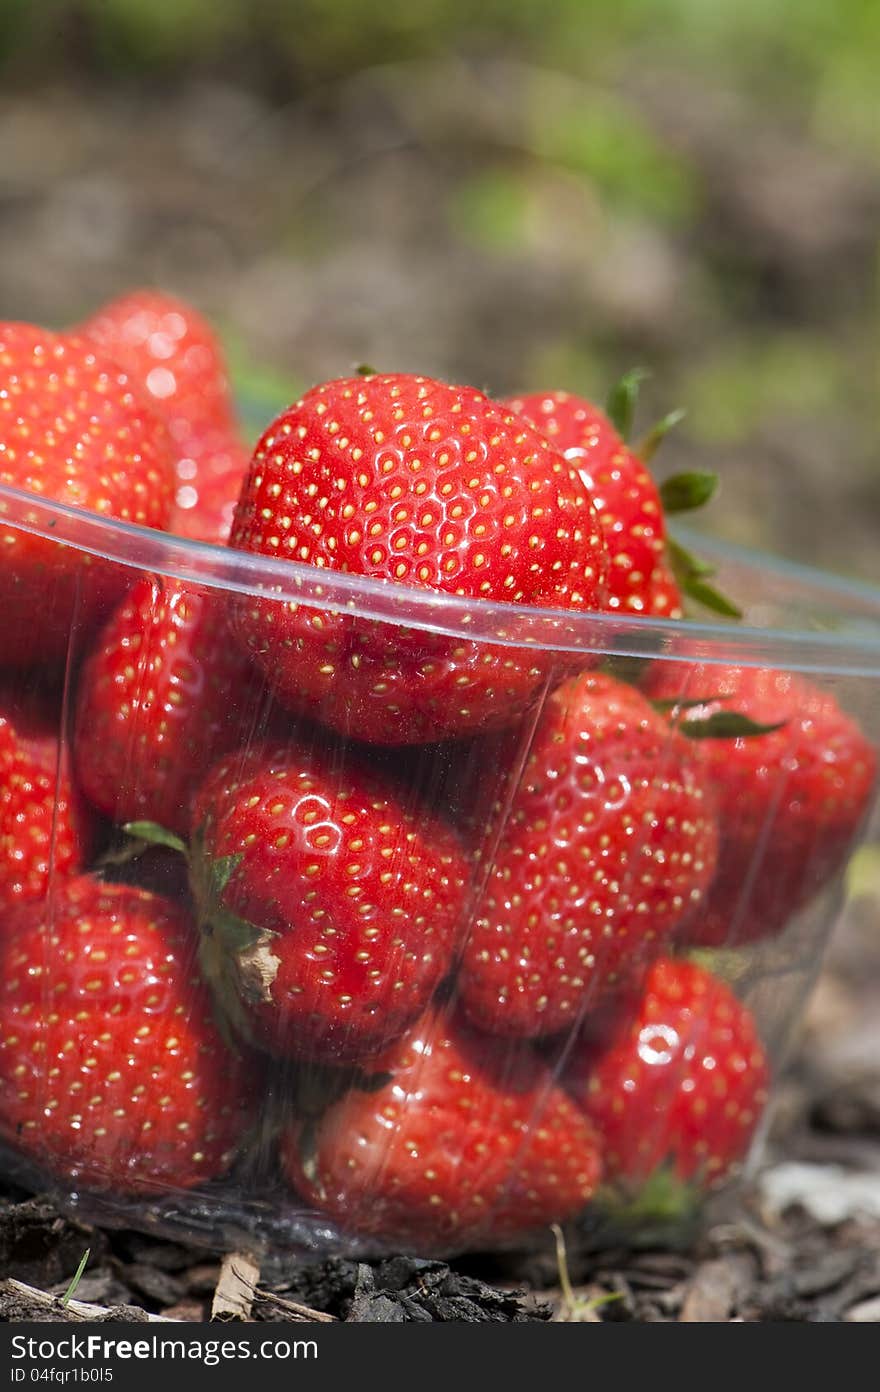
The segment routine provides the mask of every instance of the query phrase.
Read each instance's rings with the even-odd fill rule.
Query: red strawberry
[[[137,582],[102,630],[80,678],[74,745],[79,783],[92,804],[117,822],[150,819],[184,835],[188,830],[191,803],[200,773],[227,750],[253,736],[260,723],[260,697],[248,663],[228,635],[214,594],[175,582],[143,577]]]
[[[670,570],[662,560],[655,567],[647,588],[644,612],[645,616],[667,619],[681,619],[684,615],[682,594]]]
[[[538,434],[474,389],[403,374],[333,381],[314,388],[270,426],[258,445],[233,526],[231,545],[257,553],[458,597],[463,603],[437,611],[438,622],[459,625],[473,621],[472,599],[577,610],[599,607],[604,595],[605,545],[588,495],[576,473]],[[399,625],[358,619],[327,609],[244,597],[233,605],[237,634],[277,683],[283,699],[297,709],[305,708],[345,734],[384,743],[420,742],[509,722],[539,692],[552,666],[541,652],[460,640],[406,627],[405,590],[401,596]],[[508,619],[491,628],[503,638]]]
[[[1,324],[0,329],[0,483],[112,517],[152,527],[164,527],[170,513],[173,471],[171,443],[162,423],[134,397],[130,379],[83,338],[53,334],[26,324]],[[118,592],[124,581],[94,557],[7,525],[0,525],[3,568],[0,580],[0,603],[3,613],[0,661],[14,665],[55,663],[64,653],[72,630],[88,623],[105,594]]]
[[[225,438],[207,442],[199,453],[199,458],[180,458],[177,465],[178,484],[168,529],[176,534],[198,541],[225,544],[229,537],[236,505],[249,467],[249,452],[236,441]]]
[[[463,1008],[474,1023],[495,1033],[527,1036],[550,1034],[573,1023],[592,999],[665,948],[672,933],[703,896],[715,870],[716,823],[687,740],[677,736],[636,690],[607,676],[587,674],[562,684],[545,703],[518,786],[511,798],[497,854],[475,909],[475,921],[463,953],[459,987]]]
[[[668,1163],[680,1179],[717,1183],[745,1153],[765,1106],[769,1074],[766,1059],[752,1016],[723,983],[693,963],[665,958],[653,964],[640,997],[629,1002],[604,1040],[586,1039],[569,1053],[562,1081],[601,1133],[607,1179],[638,1187],[663,1165]]]
[[[536,1226],[575,1216],[592,1197],[600,1176],[600,1155],[592,1129],[554,1082],[548,1069],[526,1046],[511,1047],[481,1038],[464,1024],[430,1013],[375,1061],[375,1068],[391,1077],[376,1090],[353,1089],[327,1109],[315,1126],[291,1126],[282,1143],[282,1166],[299,1193],[347,1229],[421,1251],[448,1250],[506,1238]]]
[[[201,541],[226,542],[234,509],[249,462],[247,452],[240,442],[226,365],[220,344],[207,321],[187,302],[159,290],[137,289],[108,303],[82,325],[82,331],[129,374],[133,382],[168,426],[176,447],[176,498],[168,530]]]
[[[530,394],[509,400],[503,405],[532,423],[577,470],[591,496],[600,519],[610,555],[607,609],[651,614],[652,575],[662,560],[665,546],[665,524],[659,490],[642,461],[629,450],[605,414],[584,399],[562,391]]]
[[[876,784],[878,756],[856,723],[841,710],[833,696],[798,676],[774,670],[656,662],[648,678],[652,696],[666,700],[708,698],[705,705],[673,712],[672,719],[697,725],[723,711],[734,711],[761,725],[782,725],[772,732],[740,738],[704,738],[691,742],[718,804],[720,836],[718,872],[704,907],[687,925],[687,940],[698,944],[735,946],[776,933],[834,874],[844,862],[869,807]]]
[[[454,834],[429,813],[401,799],[389,781],[340,762],[338,751],[287,747],[253,749],[230,757],[213,771],[199,793],[193,814],[192,879],[201,911],[209,970],[238,1025],[271,1053],[346,1063],[375,1055],[412,1023],[451,967],[458,942],[466,876],[463,853]]]
[[[81,877],[58,889],[44,906],[28,906],[7,919],[0,941],[0,1134],[9,1143],[66,1182],[125,1193],[146,1193],[160,1186],[182,1190],[223,1174],[249,1120],[254,1068],[227,1051],[212,1019],[210,999],[194,968],[195,935],[181,908],[145,891]]]
[[[78,873],[86,858],[89,838],[87,823],[66,768],[66,762],[56,731],[26,717],[22,720],[15,700],[4,693],[0,714],[0,911],[46,896],[52,878]]]
[[[79,329],[130,375],[132,381],[151,398],[155,409],[167,423],[178,446],[214,433],[234,434],[236,426],[227,371],[219,342],[207,321],[190,304],[161,290],[135,289],[104,305]]]

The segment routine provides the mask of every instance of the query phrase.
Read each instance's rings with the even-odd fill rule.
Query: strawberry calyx
[[[143,847],[150,846],[161,846],[179,852],[189,859],[189,848],[184,840],[172,832],[154,822],[145,820],[125,823],[121,829]],[[140,853],[140,848],[134,847],[131,852],[131,858]]]
[[[660,496],[666,514],[671,515],[700,508],[710,500],[716,491],[719,483],[719,477],[715,473],[703,471],[688,471],[669,476],[659,487]]]
[[[660,419],[646,434],[641,437],[634,449],[635,454],[646,464],[650,463],[666,436],[670,431],[684,419],[687,414],[685,408],[676,408]]]
[[[639,394],[642,382],[649,378],[650,374],[645,368],[635,367],[623,375],[611,388],[606,399],[605,412],[625,444],[630,442]]]
[[[713,612],[725,617],[739,619],[743,618],[742,609],[708,581],[715,573],[715,568],[690,552],[679,542],[670,536],[666,543],[666,556],[675,581],[684,595]]]
[[[253,1039],[242,1002],[253,1004],[272,1001],[271,989],[281,961],[272,951],[272,942],[279,936],[275,931],[254,924],[236,914],[223,904],[223,894],[242,859],[242,853],[219,857],[210,857],[204,853],[202,833],[197,830],[189,846],[182,838],[152,821],[125,823],[123,830],[143,845],[161,846],[183,855],[186,861],[200,935],[200,962],[204,973],[238,1032],[247,1039]]]
[[[720,710],[702,719],[687,720],[675,722],[677,729],[688,738],[695,739],[715,738],[734,739],[758,737],[772,733],[784,727],[785,721],[767,724],[762,724],[739,712],[724,710]]]
[[[669,1161],[658,1166],[651,1175],[634,1190],[618,1183],[602,1185],[596,1196],[596,1208],[617,1228],[639,1241],[651,1245],[660,1236],[668,1240],[670,1230],[687,1232],[698,1220],[701,1209],[705,1202],[705,1187],[693,1179],[685,1180],[677,1173],[673,1162]]]
[[[189,859],[190,883],[197,910],[197,918],[204,946],[204,957],[212,959],[219,956],[221,967],[215,972],[213,959],[210,968],[213,977],[225,976],[232,972],[235,978],[236,995],[251,1005],[271,1002],[273,986],[281,961],[272,951],[272,943],[279,936],[277,932],[254,924],[233,912],[223,902],[223,894],[243,858],[243,853],[211,858],[204,853],[202,832],[196,831]]]
[[[712,612],[733,619],[742,619],[742,609],[709,581],[715,572],[713,567],[688,551],[681,543],[667,535],[665,557],[677,586],[683,595]],[[672,515],[697,509],[708,503],[717,491],[719,480],[716,474],[704,471],[688,471],[671,476],[658,486],[664,513]],[[643,368],[635,368],[624,374],[609,392],[606,403],[606,413],[625,443],[629,444],[641,385],[650,374]],[[645,434],[632,450],[646,466],[653,458],[666,436],[686,416],[683,408],[676,408],[665,416]]]
[[[689,699],[672,698],[654,699],[649,703],[661,714],[672,714],[674,727],[689,739],[719,738],[728,739],[751,738],[772,733],[784,727],[787,722],[762,723],[753,720],[742,712],[726,709],[718,710],[699,718],[675,719],[677,711],[706,707],[726,698],[715,696],[703,696]]]

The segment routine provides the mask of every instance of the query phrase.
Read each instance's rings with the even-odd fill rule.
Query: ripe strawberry
[[[66,761],[56,730],[21,715],[13,694],[5,691],[0,701],[0,911],[46,896],[51,880],[77,873],[85,862],[90,836],[87,822],[66,767]]]
[[[247,452],[239,440],[230,386],[222,348],[208,322],[188,303],[163,291],[138,288],[108,303],[82,325],[81,331],[129,374],[132,382],[167,425],[176,447],[176,496],[168,530],[201,541],[226,542],[234,509],[249,462]]]
[[[427,811],[401,800],[390,781],[339,762],[339,751],[287,747],[257,748],[230,757],[213,770],[198,795],[193,814],[192,879],[202,921],[206,966],[237,1026],[269,1052],[330,1062],[351,1062],[375,1055],[412,1023],[451,967],[457,946],[466,879],[464,855],[454,834]]]
[[[173,471],[171,443],[162,423],[135,398],[130,379],[83,338],[53,334],[28,324],[0,324],[0,483],[112,517],[152,527],[164,527],[170,513]],[[125,582],[106,564],[84,553],[7,525],[0,525],[0,543],[4,556],[0,587],[3,616],[0,662],[18,666],[56,662],[65,653],[72,629],[88,624],[107,593],[117,593]]]
[[[193,931],[183,911],[171,902],[132,887],[100,883],[85,876],[58,888],[45,905],[27,906],[8,918],[0,942],[0,1136],[66,1182],[125,1193],[148,1193],[158,1187],[189,1188],[223,1174],[249,1120],[254,1067],[227,1051],[212,1019],[210,998],[194,969]]]
[[[562,1081],[595,1125],[601,1137],[607,1180],[638,1186],[666,1163],[680,1179],[716,1184],[745,1153],[766,1102],[769,1071],[752,1016],[721,981],[691,962],[663,958],[652,965],[639,998],[627,1002],[605,1039],[586,1038],[568,1054]]]
[[[474,1024],[496,1033],[525,1036],[548,1034],[569,1026],[597,996],[663,950],[682,919],[702,899],[714,871],[717,833],[715,818],[687,740],[676,735],[635,689],[604,675],[587,674],[564,683],[548,699],[535,730],[529,754],[508,808],[498,850],[474,911],[475,920],[464,949],[459,984],[461,1004]]]
[[[512,1048],[480,1037],[464,1024],[430,1012],[375,1061],[374,1067],[389,1078],[374,1090],[353,1089],[330,1106],[316,1124],[293,1124],[282,1141],[282,1166],[297,1192],[349,1230],[424,1252],[467,1247],[512,1236],[536,1226],[575,1216],[592,1197],[600,1176],[600,1154],[592,1129],[527,1045]]]
[[[74,748],[79,783],[90,802],[116,822],[150,819],[185,835],[198,774],[229,749],[260,732],[261,696],[246,659],[229,639],[213,593],[143,575],[104,626],[81,674],[76,713]]]
[[[560,390],[516,397],[502,404],[534,425],[577,470],[589,492],[598,513],[609,551],[607,609],[651,614],[652,576],[663,558],[666,537],[663,510],[657,486],[641,460],[629,450],[605,414],[586,400]]]
[[[645,616],[667,619],[681,619],[684,615],[682,595],[674,577],[665,563],[661,561],[655,567],[647,588],[644,612]]]
[[[190,304],[161,290],[135,289],[102,306],[79,330],[127,372],[132,380],[151,400],[157,413],[165,420],[179,447],[219,431],[231,435],[235,432],[235,419],[227,371],[219,342],[207,321]]]
[[[774,934],[831,878],[844,862],[869,806],[876,783],[878,756],[855,722],[842,712],[834,698],[802,678],[781,671],[678,663],[654,663],[649,677],[650,695],[663,700],[709,698],[704,705],[672,712],[672,719],[698,731],[703,722],[725,711],[736,711],[760,725],[781,725],[768,733],[739,738],[705,738],[694,741],[695,754],[717,801],[720,833],[718,871],[703,909],[687,925],[687,941],[712,946],[734,946]]]
[[[472,598],[577,611],[599,606],[604,596],[605,546],[589,496],[574,470],[536,432],[472,388],[455,387],[427,378],[398,374],[327,382],[313,389],[273,423],[258,444],[232,529],[231,544],[247,551],[459,597],[462,603],[437,609],[438,622],[459,625],[473,620]],[[277,683],[283,700],[297,709],[305,708],[344,734],[389,744],[418,742],[507,723],[536,696],[553,666],[541,652],[461,640],[406,627],[405,604],[400,625],[360,619],[324,608],[243,597],[234,603],[234,623],[240,638]],[[506,621],[496,626],[503,639]]]
[[[235,440],[219,439],[205,443],[197,458],[189,457],[178,460],[177,470],[178,484],[168,530],[189,539],[225,545],[229,537],[236,505],[251,461],[247,450]]]

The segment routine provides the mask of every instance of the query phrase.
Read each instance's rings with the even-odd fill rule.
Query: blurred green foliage
[[[487,0],[386,0],[371,6],[357,0],[0,0],[0,57],[19,66],[27,49],[42,69],[81,56],[86,66],[118,73],[210,69],[252,58],[254,66],[275,79],[285,75],[303,85],[319,85],[371,65],[427,56],[456,49],[521,54],[573,73],[613,81],[618,62],[641,46],[651,55],[672,58],[685,51],[691,63],[704,61],[721,78],[746,84],[763,103],[787,106],[824,135],[880,151],[880,125],[876,118],[877,55],[880,50],[880,7],[875,0],[693,0]],[[568,153],[571,158],[590,158],[595,137],[587,132]]]
[[[436,370],[468,372],[494,390],[553,385],[601,397],[614,377],[635,363],[651,364],[645,411],[688,408],[675,448],[744,462],[739,522],[727,490],[724,521],[737,540],[766,525],[758,540],[812,560],[811,519],[833,470],[851,530],[874,559],[870,512],[880,504],[876,448],[880,271],[880,122],[877,118],[880,0],[462,0],[99,0],[0,0],[0,65],[6,102],[53,83],[85,103],[130,87],[154,113],[179,89],[197,106],[232,93],[249,94],[229,129],[266,176],[269,192],[236,228],[227,259],[198,288],[221,290],[230,268],[264,260],[228,320],[235,377],[250,409],[250,431],[314,372],[313,351],[332,367],[350,348],[398,365],[433,351]],[[221,189],[225,134],[187,130],[211,204],[190,245],[215,247],[230,199],[248,205],[233,184]],[[266,324],[286,313],[296,326],[260,335],[260,315],[237,327],[236,314],[255,294],[267,297]],[[135,212],[125,189],[121,217],[149,221],[160,162],[146,172],[143,208]],[[178,176],[166,223],[190,220],[190,182]],[[771,471],[782,495],[813,488],[800,507],[772,506]],[[183,239],[158,265],[175,281]],[[97,171],[112,223],[117,186]],[[851,548],[830,545],[824,559],[846,568]],[[278,375],[253,368],[256,358],[278,362]],[[404,331],[422,313],[431,333]]]

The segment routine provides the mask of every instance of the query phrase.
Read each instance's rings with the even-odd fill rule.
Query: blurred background
[[[880,5],[868,0],[486,0],[385,0],[374,6],[339,0],[0,0],[0,315],[63,326],[91,313],[103,299],[144,282],[188,296],[220,327],[253,435],[305,385],[364,363],[470,381],[497,394],[556,385],[602,400],[613,379],[635,364],[649,369],[642,423],[681,404],[689,414],[665,448],[666,463],[719,470],[723,493],[698,524],[717,535],[864,579],[878,581],[880,321],[880,123],[877,118]],[[851,871],[849,905],[811,1009],[783,1115],[832,1132],[880,1136],[880,850],[869,845]]]
[[[712,532],[868,579],[880,578],[876,557],[880,499],[877,396],[880,383],[880,131],[876,101],[880,8],[871,0],[520,0],[385,0],[374,6],[339,0],[0,0],[0,293],[3,316],[67,325],[132,283],[156,283],[192,298],[222,329],[254,431],[305,384],[363,363],[469,380],[494,392],[559,385],[603,398],[612,379],[633,364],[650,368],[643,418],[683,404],[689,413],[666,457],[720,470],[724,496],[700,523]]]

